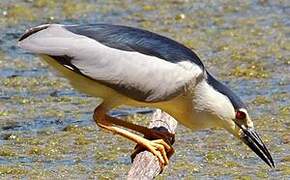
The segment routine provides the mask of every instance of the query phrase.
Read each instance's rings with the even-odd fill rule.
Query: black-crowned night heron
[[[271,167],[274,167],[274,162],[266,147],[254,129],[253,123],[244,104],[237,95],[210,74],[196,54],[188,48],[179,43],[167,38],[148,31],[130,27],[105,24],[83,25],[70,25],[48,24],[29,29],[19,40],[19,46],[24,49],[40,55],[49,64],[58,70],[68,79],[72,85],[81,91],[93,96],[100,97],[105,101],[95,109],[94,118],[99,126],[129,139],[152,152],[159,160],[162,165],[166,165],[168,161],[166,153],[173,153],[172,147],[162,140],[149,140],[124,129],[120,128],[120,126],[151,136],[163,136],[150,129],[111,117],[106,114],[110,109],[123,104],[135,106],[147,106],[162,109],[178,120],[182,124],[191,129],[196,130],[207,128],[220,127],[225,129],[246,144],[265,162]]]

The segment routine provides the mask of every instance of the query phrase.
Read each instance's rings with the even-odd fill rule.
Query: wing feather
[[[77,25],[65,26],[65,28],[71,32],[88,37],[97,41],[107,46],[117,49],[128,51],[135,51],[144,54],[157,57],[161,59],[175,63],[181,61],[190,61],[198,66],[202,69],[204,69],[204,65],[196,54],[188,48],[181,44],[175,41],[163,36],[141,29],[124,26],[108,24],[93,24],[91,25]]]
[[[101,28],[105,25],[96,26],[89,26],[89,28],[79,26],[66,26],[53,24],[32,33],[19,41],[19,46],[31,52],[39,54],[45,54],[54,57],[57,61],[75,72],[106,85],[127,96],[140,101],[151,102],[155,102],[167,100],[176,96],[182,93],[187,83],[194,80],[204,73],[203,65],[194,63],[190,57],[193,58],[188,52],[173,41],[163,37],[146,31],[139,30],[135,32],[135,36],[123,34],[136,30],[132,29],[124,29],[115,32],[116,28],[108,25],[105,27],[106,31]],[[154,51],[150,46],[155,47],[164,43],[167,49],[159,50]],[[101,31],[107,34],[103,38],[96,38],[96,33]],[[80,31],[83,29],[82,33],[71,29],[76,28]],[[156,41],[149,40],[151,35]],[[175,49],[174,53],[168,53],[172,50]],[[98,37],[105,34],[98,33]]]

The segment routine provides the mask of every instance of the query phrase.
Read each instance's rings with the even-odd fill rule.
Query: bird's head
[[[235,110],[235,115],[236,116],[231,119],[226,119],[225,118],[223,127],[228,131],[247,145],[252,150],[267,164],[271,167],[275,167],[275,165],[271,155],[263,142],[258,134],[255,130],[254,125],[248,113],[247,109],[243,108],[241,108]]]
[[[240,98],[224,85],[218,81],[211,75],[208,72],[207,84],[211,87],[207,89],[211,89],[212,93],[206,93],[211,95],[206,95],[209,101],[206,102],[211,101],[208,109],[211,109],[212,113],[216,117],[214,121],[217,122],[217,126],[221,127],[225,129],[243,142],[249,147],[266,163],[271,167],[275,167],[274,162],[269,152],[264,143],[259,136],[255,130],[253,122],[250,117],[247,108]],[[205,92],[206,87],[201,91]]]

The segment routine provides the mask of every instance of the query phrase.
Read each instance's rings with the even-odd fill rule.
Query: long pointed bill
[[[272,157],[265,145],[257,133],[253,128],[246,128],[242,126],[238,125],[242,130],[243,132],[243,134],[241,138],[243,142],[249,146],[261,159],[271,167],[275,167],[275,165]]]

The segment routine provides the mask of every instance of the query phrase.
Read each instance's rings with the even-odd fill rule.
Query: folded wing
[[[167,100],[181,94],[189,81],[195,82],[197,78],[203,75],[204,71],[203,65],[197,56],[191,50],[176,42],[165,37],[143,30],[121,26],[103,24],[99,24],[83,26],[68,26],[55,24],[39,26],[28,31],[19,39],[19,46],[33,53],[49,55],[50,56],[65,67],[75,72],[108,86],[121,93],[136,100],[148,102],[155,102]]]

